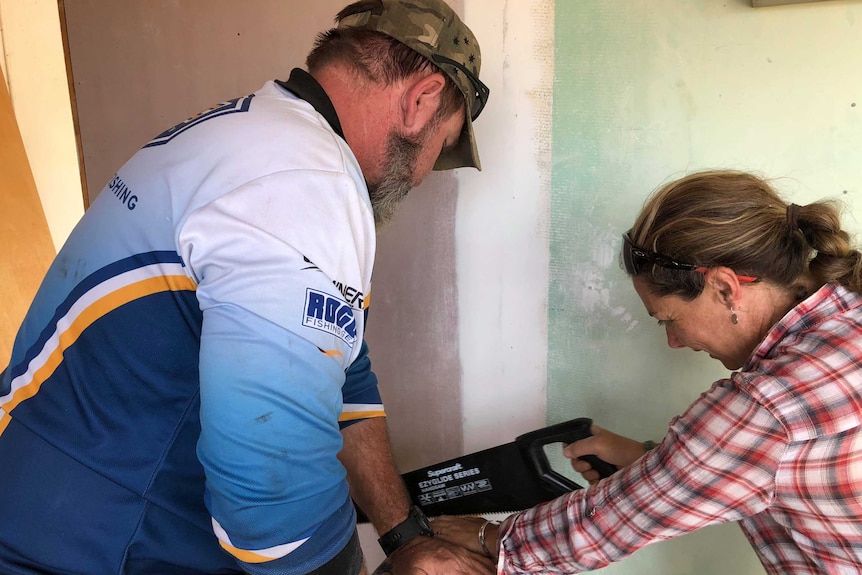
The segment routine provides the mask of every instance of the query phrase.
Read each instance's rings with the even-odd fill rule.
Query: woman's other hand
[[[591,425],[592,436],[569,444],[563,450],[563,455],[570,459],[572,468],[579,473],[592,485],[599,481],[599,473],[593,469],[589,462],[579,459],[586,455],[594,455],[605,462],[610,463],[620,468],[626,467],[638,459],[646,452],[642,442],[619,435],[604,429],[596,425]]]

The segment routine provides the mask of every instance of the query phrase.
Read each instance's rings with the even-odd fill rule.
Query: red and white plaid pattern
[[[716,383],[681,416],[674,419],[661,445],[624,470],[588,489],[574,492],[509,519],[500,528],[502,543],[498,574],[541,573],[576,573],[592,570],[623,558],[644,546],[713,524],[738,521],[769,574],[862,574],[862,295],[828,284],[788,313],[767,335],[742,370]]]

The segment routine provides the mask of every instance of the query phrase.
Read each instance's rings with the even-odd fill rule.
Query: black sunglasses
[[[643,249],[635,245],[630,236],[630,232],[626,232],[623,236],[622,259],[624,266],[626,272],[631,275],[637,275],[640,271],[642,265],[647,264],[657,265],[665,268],[694,271],[700,266],[679,262],[661,254]]]
[[[626,272],[630,275],[637,275],[643,265],[655,265],[664,268],[699,272],[704,274],[709,268],[693,264],[678,262],[667,256],[638,247],[631,239],[630,231],[623,234],[623,241],[621,257]],[[741,283],[759,283],[760,278],[735,274]]]
[[[444,64],[455,67],[457,71],[462,72],[472,85],[474,89],[474,102],[471,111],[471,120],[475,121],[483,110],[489,98],[490,90],[477,76],[462,64],[454,60],[435,53],[432,57],[435,63],[439,65]]]

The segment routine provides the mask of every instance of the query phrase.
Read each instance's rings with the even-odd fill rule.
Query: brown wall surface
[[[15,334],[43,277],[55,254],[50,234],[14,114],[5,79],[0,71],[0,215],[0,245],[2,249],[0,253],[0,298],[0,369],[5,367],[10,356]]]
[[[120,165],[154,135],[216,103],[255,91],[269,78],[286,78],[293,67],[301,67],[317,33],[330,27],[337,11],[348,3],[344,0],[210,0],[204,1],[149,0],[145,2],[106,2],[102,0],[67,0],[64,4],[71,67],[89,196],[94,198]],[[374,295],[367,337],[387,408],[396,456],[403,471],[459,455],[463,445],[462,436],[454,257],[454,220],[457,181],[450,175],[435,174],[420,188],[412,192],[392,227],[381,234],[374,279]]]

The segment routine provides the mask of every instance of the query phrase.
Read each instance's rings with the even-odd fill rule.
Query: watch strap
[[[427,518],[419,507],[413,506],[410,510],[407,519],[390,530],[377,540],[386,555],[389,556],[399,548],[418,536],[426,536],[433,537],[434,533]]]

